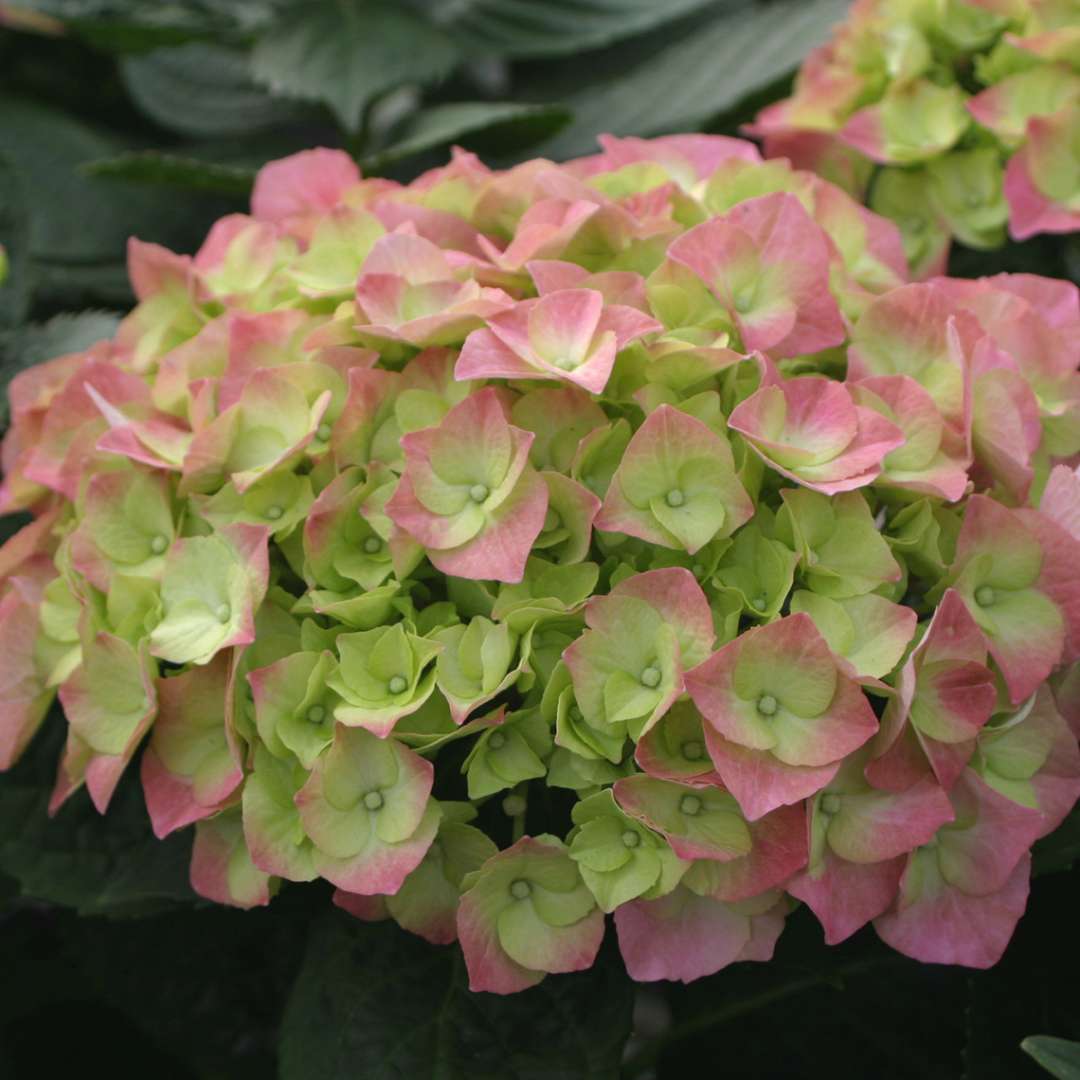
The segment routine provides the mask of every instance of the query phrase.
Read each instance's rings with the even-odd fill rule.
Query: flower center
[[[681,750],[684,759],[691,761],[700,761],[704,755],[704,748],[701,742],[693,740],[682,743]]]
[[[622,833],[621,840],[625,848],[632,849],[640,845],[640,836],[636,831],[628,829]]]
[[[471,500],[478,504],[483,502],[489,497],[489,490],[487,486],[477,483],[472,486],[469,490],[469,496]]]
[[[277,504],[273,504],[266,508],[265,516],[271,520],[279,520],[284,515],[284,508]]]
[[[666,493],[665,501],[669,507],[676,508],[683,506],[685,502],[685,495],[679,488],[673,488]]]
[[[220,603],[215,610],[215,616],[220,623],[225,624],[229,622],[232,613],[231,607],[228,603]]]
[[[168,546],[168,540],[166,536],[162,534],[157,534],[150,540],[150,548],[153,554],[158,555],[164,553]]]
[[[320,423],[316,430],[316,434],[318,439],[323,442],[328,441],[331,435],[331,428],[329,424],[325,423]]]
[[[737,293],[734,299],[735,309],[740,314],[744,314],[748,312],[753,305],[753,292],[749,289],[744,289]]]
[[[314,704],[307,709],[306,718],[311,724],[318,724],[322,723],[326,715],[326,710],[324,706],[320,704]]]
[[[518,794],[510,794],[502,801],[502,809],[507,816],[514,817],[523,814],[527,808],[527,803],[525,798]]]
[[[682,813],[689,816],[696,816],[702,808],[702,801],[697,795],[687,794],[680,799],[679,808]]]
[[[489,749],[498,750],[504,747],[506,743],[506,737],[502,732],[494,731],[489,738],[488,743]]]
[[[531,883],[523,879],[516,879],[510,884],[509,891],[511,896],[517,900],[522,900],[530,896],[532,889]]]
[[[994,589],[988,585],[982,585],[975,590],[975,599],[978,605],[982,607],[988,607],[993,605],[996,598]]]
[[[840,796],[834,793],[827,793],[822,798],[820,804],[820,810],[827,815],[835,815],[839,810],[841,805]]]
[[[404,692],[408,685],[408,681],[403,675],[394,675],[388,682],[388,690],[393,695],[397,695]]]
[[[773,695],[767,693],[762,695],[757,702],[757,711],[762,715],[767,716],[771,716],[775,714],[779,704]]]
[[[767,602],[767,598],[764,594],[760,594],[752,600],[753,606],[760,611],[765,609]]]
[[[639,677],[641,684],[649,688],[654,688],[658,686],[662,677],[662,673],[657,667],[650,665],[641,672]]]
[[[363,543],[363,549],[366,553],[371,554],[377,553],[382,548],[382,542],[377,536],[368,536]]]
[[[363,798],[363,803],[366,809],[373,812],[382,808],[384,804],[384,799],[381,793],[375,789],[365,794]]]

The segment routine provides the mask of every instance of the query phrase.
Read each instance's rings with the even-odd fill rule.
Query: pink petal
[[[730,902],[741,901],[782,885],[807,864],[808,853],[806,815],[802,803],[779,807],[748,824],[753,846],[748,854],[724,862],[710,860],[708,867],[709,897]]]
[[[628,973],[635,981],[675,980],[686,982],[717,972],[735,961],[750,939],[750,920],[720,901],[699,896],[678,885],[675,891],[655,900],[634,900],[617,908],[614,915],[620,950]]]
[[[795,804],[820,790],[833,780],[840,766],[840,761],[818,767],[785,765],[767,751],[750,750],[725,739],[707,724],[704,732],[709,753],[724,784],[735,798],[747,819],[752,822],[781,806]]]
[[[252,215],[258,219],[277,222],[312,213],[325,213],[337,205],[345,191],[360,180],[360,171],[350,156],[341,150],[318,148],[300,152],[264,165],[257,175],[252,195]]]
[[[787,884],[786,889],[790,894],[808,905],[822,925],[827,945],[835,945],[845,940],[873,919],[883,914],[895,900],[905,863],[903,856],[871,864],[858,864],[843,859],[826,849],[822,865],[817,872],[805,871]]]
[[[940,882],[924,887],[924,893],[907,905],[902,897],[897,909],[876,919],[874,925],[880,938],[898,951],[922,962],[956,964],[976,968],[991,968],[1001,957],[1026,906],[1029,888],[1031,857],[1025,853],[999,890],[982,896],[970,896]]]
[[[1055,203],[1040,191],[1031,176],[1030,150],[1022,148],[1009,159],[1004,175],[1003,190],[1010,209],[1009,231],[1012,239],[1020,241],[1042,232],[1065,233],[1076,231],[1080,226],[1080,213]],[[1035,117],[1029,123],[1029,131],[1043,127],[1043,118]]]

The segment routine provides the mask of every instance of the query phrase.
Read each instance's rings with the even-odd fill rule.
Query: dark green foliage
[[[22,760],[0,780],[0,872],[15,883],[22,897],[70,907],[85,915],[128,915],[160,910],[177,902],[193,903],[196,899],[186,880],[191,844],[190,830],[159,841],[151,833],[137,777],[137,767],[132,766],[115,794],[106,819],[97,814],[84,790],[74,794],[51,820],[47,808],[65,728],[61,715],[54,711]]]
[[[367,1080],[389,1080],[396,1077],[483,1080],[616,1080],[623,1046],[630,1033],[633,993],[616,957],[607,952],[588,973],[548,978],[534,989],[508,997],[469,993],[459,950],[434,947],[390,924],[364,924],[337,910],[326,912],[312,928],[303,968],[291,994],[282,1029],[280,1072],[282,1080],[363,1076]]]

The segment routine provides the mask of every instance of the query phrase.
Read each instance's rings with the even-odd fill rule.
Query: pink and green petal
[[[432,664],[442,647],[438,642],[422,638],[398,624],[339,635],[336,642],[340,662],[329,666],[326,675],[326,687],[341,698],[332,715],[347,728],[363,728],[383,739],[389,735],[398,721],[421,708],[434,691],[436,674]]]
[[[0,771],[10,768],[18,759],[42,723],[55,694],[54,688],[48,686],[35,658],[35,641],[40,609],[40,586],[29,580],[23,588],[11,587],[0,598]]]
[[[748,825],[752,846],[748,853],[727,861],[697,860],[684,876],[683,884],[696,893],[727,902],[737,902],[750,899],[772,888],[783,887],[790,878],[806,865],[808,854],[806,812],[801,803],[779,807]]]
[[[267,905],[270,901],[274,880],[254,864],[247,848],[239,809],[234,807],[196,823],[190,868],[190,880],[193,890],[205,899],[246,910],[254,907]]]
[[[1061,659],[1067,631],[1066,615],[1073,615],[1076,588],[1063,582],[1054,598],[1042,586],[1046,573],[1055,573],[1043,545],[1062,537],[1068,549],[1077,542],[1034,511],[1031,520],[983,495],[973,495],[968,503],[949,578],[986,637],[990,653],[1002,672],[1014,705],[1030,696]]]
[[[707,657],[715,639],[715,631],[709,601],[691,572],[681,567],[670,567],[627,576],[614,586],[608,596],[597,596],[590,600],[586,608],[586,621],[589,627],[610,633],[616,632],[618,622],[625,614],[618,603],[613,603],[614,598],[631,597],[647,604],[676,632],[680,649],[680,662],[684,668],[695,666]]]
[[[850,388],[857,404],[877,412],[899,427],[904,436],[903,444],[888,453],[882,464],[882,472],[875,482],[878,486],[893,487],[954,502],[962,498],[968,488],[971,457],[965,438],[946,425],[944,419],[929,392],[908,375],[882,375],[868,377],[852,384]]]
[[[803,612],[808,614],[834,654],[850,665],[850,673],[859,678],[880,679],[892,672],[903,656],[915,633],[917,620],[916,612],[874,593],[836,600],[805,590],[798,590],[791,596],[790,609],[792,614]]]
[[[254,525],[236,524],[225,526],[210,536],[195,536],[174,542],[166,555],[161,581],[163,617],[150,634],[150,653],[168,662],[206,664],[224,648],[249,644],[255,639],[254,615],[268,588],[268,530]]]
[[[649,415],[630,441],[615,472],[596,523],[598,529],[627,534],[668,548],[681,549],[693,554],[715,537],[726,538],[752,516],[752,505],[737,476],[731,451],[726,441],[699,420],[669,405],[662,405]]]
[[[181,827],[215,814],[232,796],[243,779],[243,770],[234,755],[226,730],[226,693],[231,657],[223,652],[210,663],[157,681],[158,711],[151,740],[142,757],[141,774],[146,803],[155,835],[160,839]]]
[[[875,919],[874,925],[879,937],[894,949],[921,962],[956,964],[981,969],[990,968],[999,961],[1027,904],[1031,863],[1030,855],[1025,854],[999,889],[986,894],[970,895],[950,886],[941,876],[931,854],[923,849],[911,857],[901,880],[900,894],[895,909]]]
[[[792,356],[816,351],[841,343],[846,335],[838,306],[828,290],[830,243],[793,194],[777,193],[746,200],[724,215],[692,228],[669,246],[669,257],[692,271],[705,283],[732,316],[746,350],[762,350],[776,356]]]
[[[303,237],[308,234],[314,221],[338,205],[343,195],[360,181],[360,171],[349,155],[340,150],[318,148],[300,152],[264,165],[258,174],[252,194],[252,214],[256,219],[275,223]]]
[[[1013,239],[1022,240],[1041,232],[1064,233],[1075,231],[1080,223],[1080,192],[1076,186],[1077,164],[1080,153],[1076,131],[1079,106],[1075,101],[1051,115],[1031,118],[1027,127],[1027,142],[1009,161],[1005,174],[1004,189],[1010,210],[1009,232]]]
[[[87,776],[91,797],[100,813],[104,813],[117,782],[154,720],[157,710],[157,696],[154,683],[155,668],[143,648],[137,649],[119,637],[102,632],[83,642],[82,662],[60,687],[60,699],[71,729],[94,754],[112,759],[109,781],[103,789],[89,782],[92,778],[89,770]],[[105,764],[100,762],[93,771],[95,780]]]
[[[470,990],[507,994],[537,984],[545,974],[582,970],[592,965],[605,930],[603,916],[582,880],[564,844],[552,837],[524,838],[490,858],[477,870],[465,876],[457,918],[457,929],[469,976]]]
[[[305,835],[299,813],[294,801],[296,794],[307,778],[307,771],[290,759],[275,758],[264,746],[256,746],[253,767],[245,779],[242,796],[242,814],[245,842],[253,864],[263,872],[292,881],[310,881],[316,878],[311,841]]]
[[[441,815],[438,805],[429,798],[434,773],[431,764],[391,739],[382,740],[361,728],[339,728],[333,745],[318,761],[295,799],[304,830],[314,844],[313,860],[317,872],[346,891],[368,894],[393,894],[421,860],[436,835]]]
[[[835,777],[840,765],[839,761],[823,766],[796,766],[784,764],[770,752],[750,749],[723,738],[708,724],[705,730],[707,747],[715,768],[725,786],[735,798],[748,821],[753,822],[779,807],[797,803],[821,790]]]
[[[514,583],[522,581],[531,548],[542,531],[548,508],[548,489],[540,475],[529,469],[524,472],[508,497],[490,513],[482,530],[465,544],[450,548],[428,549],[428,556],[434,566],[445,574],[476,580],[491,580]]]
[[[871,863],[854,863],[840,857],[827,849],[815,871],[806,870],[784,886],[789,894],[809,906],[823,928],[826,945],[835,945],[844,941],[872,920],[884,914],[895,901],[905,863],[903,854],[888,860]]]
[[[636,774],[616,781],[614,788],[615,799],[621,809],[663,835],[680,858],[728,861],[748,854],[752,846],[751,834],[735,800],[723,788],[679,783]]]
[[[860,595],[877,590],[887,583],[900,582],[903,572],[887,542],[877,528],[865,498],[857,490],[829,496],[802,487],[781,490],[783,506],[777,516],[777,537],[798,553],[804,581],[814,592],[837,599]]]
[[[873,160],[885,164],[910,164],[933,158],[952,147],[970,125],[963,94],[959,86],[940,86],[924,78],[892,87],[881,103],[864,107],[853,114],[839,133],[841,139]]]
[[[779,893],[764,894],[759,903],[733,905],[694,893],[679,885],[672,893],[654,900],[635,900],[617,909],[614,915],[620,950],[629,975],[636,981],[674,980],[688,982],[717,972],[740,959],[769,960],[783,925],[787,909]]]
[[[605,413],[587,393],[573,386],[531,390],[516,400],[511,408],[511,419],[516,426],[533,434],[534,438],[530,448],[530,461],[537,469],[568,474],[581,440],[592,431],[605,426],[608,422]]]
[[[818,376],[803,376],[760,388],[753,396],[739,404],[729,418],[729,426],[742,434],[768,465],[806,487],[830,495],[870,484],[879,476],[886,456],[905,443],[902,430],[878,412],[856,404],[844,385]]]

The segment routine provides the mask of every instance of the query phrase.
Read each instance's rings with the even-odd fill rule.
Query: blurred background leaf
[[[450,35],[402,6],[373,2],[351,3],[334,0],[315,0],[291,11],[288,16],[258,40],[252,54],[252,71],[257,81],[279,95],[326,103],[347,133],[359,131],[366,111],[375,99],[406,83],[441,81],[453,68],[460,57]]]
[[[750,7],[691,30],[622,74],[571,96],[567,102],[575,118],[553,141],[540,149],[549,156],[558,158],[587,153],[594,148],[597,131],[647,136],[706,127],[711,119],[736,107],[742,100],[791,71],[810,48],[824,42],[832,25],[844,16],[848,0],[785,0],[771,5]]]

